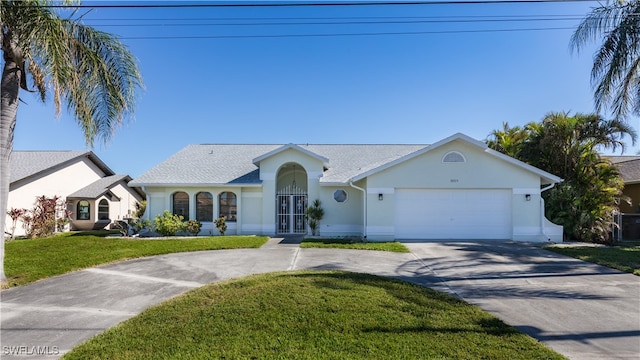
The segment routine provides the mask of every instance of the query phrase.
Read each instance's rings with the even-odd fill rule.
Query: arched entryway
[[[276,230],[278,234],[302,234],[306,233],[306,223],[304,217],[308,201],[307,174],[304,168],[298,164],[294,163],[285,163],[279,170],[277,175],[276,186],[277,191],[276,198]]]

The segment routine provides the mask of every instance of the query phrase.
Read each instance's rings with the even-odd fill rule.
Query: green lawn
[[[640,276],[640,242],[633,242],[610,247],[571,247],[553,246],[545,247],[545,249],[576,258],[581,260],[598,264],[634,274]]]
[[[448,295],[405,282],[369,275],[334,271],[326,272],[294,272],[263,274],[208,285],[194,290],[145,311],[140,315],[114,327],[72,350],[62,359],[207,359],[216,358],[239,359],[535,359],[564,359],[560,355],[480,309]]]
[[[257,248],[263,245],[268,239],[267,237],[249,236],[224,236],[188,238],[171,238],[156,240],[113,237],[104,237],[107,232],[94,232],[90,233],[66,233],[48,238],[28,240],[13,240],[5,244],[5,270],[9,282],[4,287],[11,287],[21,285],[45,278],[76,270],[125,259],[179,252],[242,248]]]
[[[405,253],[410,252],[408,248],[399,242],[368,242],[356,241],[349,239],[343,239],[339,238],[337,239],[331,238],[329,239],[304,239],[299,247],[304,248],[333,248],[348,249],[373,250]]]

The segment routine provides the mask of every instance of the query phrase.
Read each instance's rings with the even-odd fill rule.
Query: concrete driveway
[[[171,297],[210,282],[265,272],[307,269],[339,269],[400,278],[454,294],[493,313],[504,321],[539,339],[555,350],[572,359],[638,359],[640,355],[640,278],[551,253],[532,246],[507,242],[432,242],[406,243],[413,253],[403,254],[369,251],[325,249],[301,249],[295,245],[279,243],[279,239],[273,239],[260,249],[227,250],[173,254],[128,261],[79,271],[1,292],[0,342],[2,359],[54,359],[83,341]]]

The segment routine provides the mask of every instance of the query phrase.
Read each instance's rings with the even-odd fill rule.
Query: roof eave
[[[147,188],[152,187],[187,187],[191,188],[200,187],[262,187],[262,183],[136,183],[133,181],[128,185],[131,187],[143,187]]]

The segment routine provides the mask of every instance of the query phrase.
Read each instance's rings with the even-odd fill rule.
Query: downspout
[[[354,188],[358,190],[362,191],[363,195],[363,238],[366,242],[367,236],[367,194],[365,189],[354,185],[352,179],[349,180],[349,185]]]
[[[543,192],[552,188],[555,186],[555,183],[552,183],[546,187],[541,189],[540,194],[541,194],[540,201],[540,205],[541,219],[541,230],[542,234],[547,241],[550,240],[550,239],[545,232],[545,228],[544,223],[546,218],[545,215],[545,205],[544,200],[542,197],[542,192]]]

